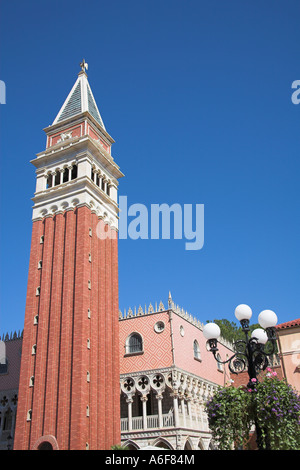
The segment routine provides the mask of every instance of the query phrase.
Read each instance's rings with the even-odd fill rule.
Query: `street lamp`
[[[248,305],[240,304],[235,308],[235,316],[240,321],[242,329],[245,335],[245,340],[239,340],[234,343],[235,353],[227,360],[221,362],[219,354],[217,356],[218,346],[218,339],[221,333],[219,326],[214,323],[209,323],[204,326],[203,330],[203,334],[207,341],[208,350],[212,352],[217,362],[221,364],[228,363],[230,371],[234,374],[241,373],[247,369],[249,377],[248,387],[253,389],[254,385],[251,379],[257,379],[256,375],[259,370],[265,370],[268,364],[268,357],[274,354],[276,342],[276,333],[275,326],[277,323],[277,316],[272,310],[265,310],[260,313],[258,317],[258,321],[261,327],[254,330],[249,338],[248,334],[250,330],[249,325],[249,321],[252,316],[252,310]],[[267,344],[271,344],[271,348],[267,348]]]
[[[276,343],[276,332],[275,327],[277,323],[277,316],[272,310],[265,310],[260,313],[258,317],[258,322],[262,328],[256,328],[252,333],[250,339],[248,335],[250,330],[249,325],[249,321],[252,315],[252,310],[248,305],[242,304],[236,307],[235,312],[236,318],[240,321],[242,329],[245,335],[245,340],[239,340],[234,343],[235,353],[228,359],[222,362],[218,353],[218,339],[220,335],[220,328],[214,323],[209,323],[204,326],[203,331],[204,336],[207,340],[207,344],[208,350],[212,352],[217,362],[221,364],[228,363],[230,371],[235,374],[240,373],[247,369],[249,380],[247,387],[251,389],[255,389],[255,383],[257,379],[256,374],[261,370],[265,370],[268,364],[268,356],[274,355]],[[263,449],[262,436],[262,432],[256,418],[255,425],[257,437],[257,444],[259,449]],[[269,343],[271,348],[266,349]]]

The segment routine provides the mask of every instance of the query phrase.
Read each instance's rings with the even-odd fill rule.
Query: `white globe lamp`
[[[235,314],[236,318],[240,321],[246,320],[250,320],[250,319],[252,315],[252,310],[248,305],[244,304],[241,304],[237,306],[235,310]]]
[[[259,315],[258,317],[258,321],[261,327],[265,329],[267,328],[271,328],[276,326],[278,319],[277,320],[277,315],[271,310],[263,310]]]
[[[263,329],[259,328],[258,328],[252,331],[251,338],[256,338],[258,343],[263,345],[268,341],[268,337],[266,333]]]
[[[218,339],[221,333],[220,329],[218,325],[214,323],[208,323],[204,326],[203,331],[203,333],[204,337],[208,340],[214,339]]]

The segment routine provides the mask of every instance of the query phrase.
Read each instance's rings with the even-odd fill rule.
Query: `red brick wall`
[[[32,449],[43,436],[54,436],[60,449],[85,449],[88,442],[90,449],[109,449],[112,445],[120,442],[118,305],[118,266],[117,237],[110,237],[110,226],[106,238],[97,236],[97,227],[104,231],[104,223],[85,206],[33,223],[32,237],[20,378],[18,407],[14,449]],[[31,354],[32,344],[37,344],[36,356]],[[26,420],[29,408],[33,411],[31,421]],[[38,325],[32,324],[35,314],[39,315]],[[34,387],[29,387],[30,376],[34,376]],[[35,295],[37,286],[41,287],[40,297]],[[40,244],[40,237],[44,233],[44,244]],[[42,269],[38,269],[38,260],[42,260]],[[87,382],[87,371],[91,381]],[[92,237],[88,232],[92,227]],[[91,313],[88,319],[88,308]]]

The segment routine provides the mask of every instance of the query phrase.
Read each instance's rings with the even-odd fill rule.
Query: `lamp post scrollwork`
[[[252,315],[252,310],[248,305],[242,304],[235,308],[235,317],[239,320],[245,336],[245,340],[239,340],[234,343],[234,354],[225,361],[221,361],[218,352],[218,339],[221,333],[219,326],[214,323],[207,323],[203,329],[203,333],[207,341],[207,349],[211,352],[218,363],[224,364],[228,363],[229,370],[235,375],[247,370],[249,378],[247,387],[251,389],[255,389],[255,383],[257,380],[257,373],[262,370],[265,370],[268,365],[268,357],[273,355],[276,349],[276,332],[275,327],[277,323],[277,316],[272,310],[265,310],[260,313],[258,317],[258,322],[262,328],[256,328],[249,338],[249,321]],[[261,430],[256,419],[255,424],[256,428],[258,449],[262,448],[261,443]]]
[[[233,374],[238,374],[246,370],[248,371],[249,379],[248,387],[253,387],[253,383],[250,379],[257,379],[257,373],[261,370],[265,370],[268,365],[268,357],[274,355],[276,344],[276,335],[275,326],[277,323],[277,317],[275,313],[270,310],[265,310],[261,312],[258,318],[261,328],[255,329],[249,338],[249,321],[252,315],[252,311],[249,306],[242,304],[236,308],[235,313],[236,318],[240,321],[242,329],[245,335],[245,339],[234,342],[234,353],[231,357],[224,361],[219,360],[218,347],[218,339],[221,333],[219,326],[214,323],[210,323],[206,324],[203,330],[203,334],[207,340],[208,350],[212,352],[217,362],[223,364],[228,363],[229,369]],[[266,345],[270,345],[266,350]]]

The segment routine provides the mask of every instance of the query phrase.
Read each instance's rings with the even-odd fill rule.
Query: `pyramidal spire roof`
[[[89,84],[85,70],[88,68],[88,64],[84,60],[80,65],[82,69],[79,73],[76,81],[65,101],[54,121],[52,125],[59,123],[69,118],[80,114],[84,112],[88,111],[92,116],[101,126],[105,130],[106,130],[98,108]]]

